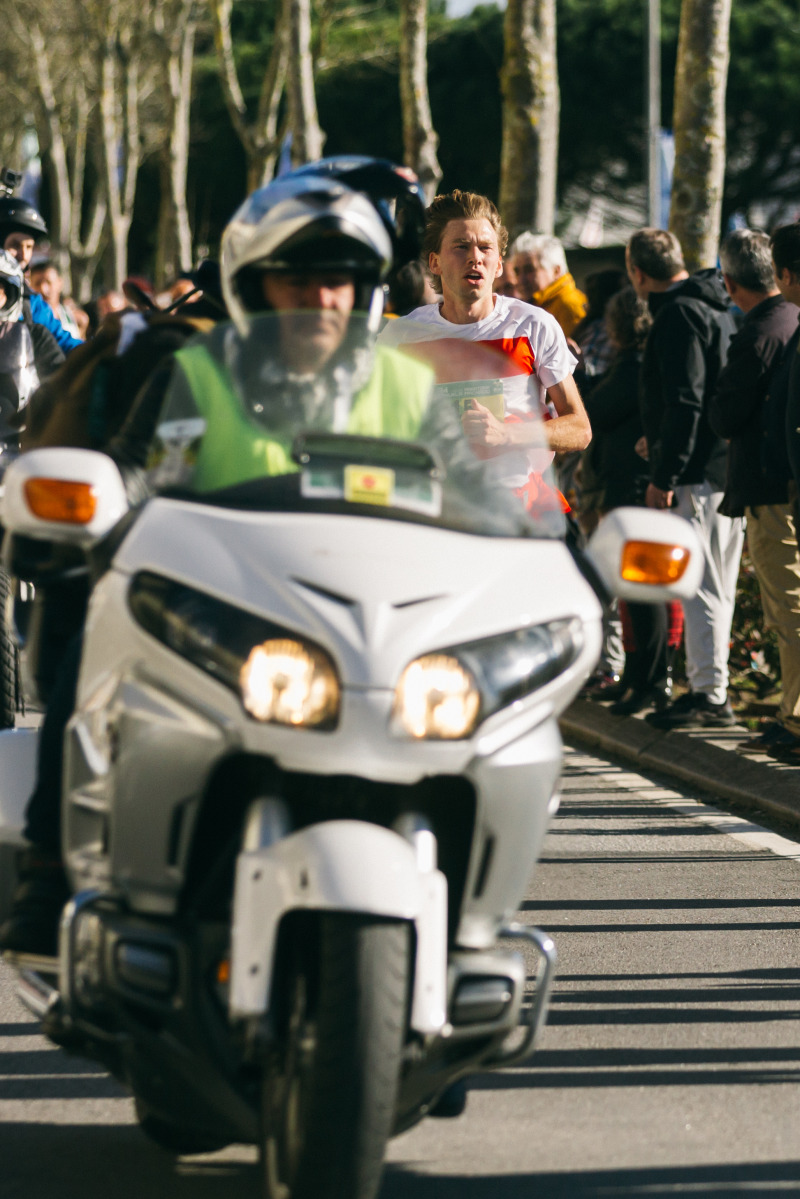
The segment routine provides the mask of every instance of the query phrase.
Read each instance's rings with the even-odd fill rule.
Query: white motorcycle
[[[207,422],[167,400],[159,433],[160,494],[131,514],[115,462],[90,450],[44,449],[25,454],[7,471],[1,518],[12,534],[106,552],[107,564],[91,595],[75,711],[66,739],[63,848],[74,897],[63,912],[58,960],[15,960],[20,994],[54,1041],[98,1060],[132,1089],[143,1130],[177,1154],[246,1141],[260,1145],[269,1199],[371,1199],[378,1189],[386,1140],[432,1112],[449,1086],[468,1074],[518,1063],[530,1052],[546,1011],[556,952],[545,932],[514,921],[558,800],[562,746],[556,721],[596,663],[601,643],[602,592],[655,601],[694,593],[701,563],[687,522],[642,510],[617,511],[602,523],[583,562],[568,550],[556,506],[530,513],[483,468],[458,467],[436,445],[355,435],[341,388],[335,402],[280,427],[292,464],[280,477],[250,477],[211,493],[193,489],[185,470],[200,459]],[[0,836],[8,846],[19,840],[35,733],[0,733]],[[243,414],[267,401],[259,373],[239,375],[230,367],[234,330],[216,330],[207,346],[237,382]]]

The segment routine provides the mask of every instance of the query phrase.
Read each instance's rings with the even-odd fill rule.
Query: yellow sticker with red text
[[[395,486],[395,470],[354,465],[347,465],[344,470],[344,499],[349,502],[388,506],[392,502]]]

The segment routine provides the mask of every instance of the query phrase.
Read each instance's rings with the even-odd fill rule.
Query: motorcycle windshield
[[[565,530],[564,503],[553,482],[538,382],[523,365],[497,345],[449,339],[407,351],[381,346],[363,314],[305,310],[252,316],[246,333],[227,323],[193,340],[177,353],[150,459],[149,476],[154,490],[219,506],[264,511],[321,511],[432,524],[492,536],[561,537]],[[508,444],[508,429],[524,425],[523,436]]]

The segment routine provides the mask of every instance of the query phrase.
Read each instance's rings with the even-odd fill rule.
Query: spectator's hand
[[[636,442],[634,448],[636,453],[645,460],[649,460],[649,451],[646,437],[643,434]]]
[[[481,405],[477,400],[472,399],[472,408],[465,411],[462,416],[462,427],[465,435],[471,444],[495,449],[504,447],[510,444],[512,439],[507,425],[496,417],[489,409]]]
[[[645,503],[647,507],[658,509],[667,509],[671,507],[674,495],[672,490],[665,491],[650,483],[645,496]]]

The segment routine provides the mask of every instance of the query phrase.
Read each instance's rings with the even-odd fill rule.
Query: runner
[[[498,457],[498,474],[529,506],[544,501],[541,476],[556,454],[583,449],[591,439],[590,426],[572,373],[576,364],[557,321],[547,313],[517,299],[493,293],[493,283],[501,273],[508,236],[494,205],[485,196],[457,191],[437,197],[428,209],[424,251],[434,288],[443,298],[388,323],[379,340],[404,349],[434,366],[439,384],[459,407],[466,436],[481,456]],[[448,345],[453,339],[475,343],[474,367],[466,381],[463,376],[464,349],[456,356]],[[458,361],[460,378],[449,377],[448,362]]]

